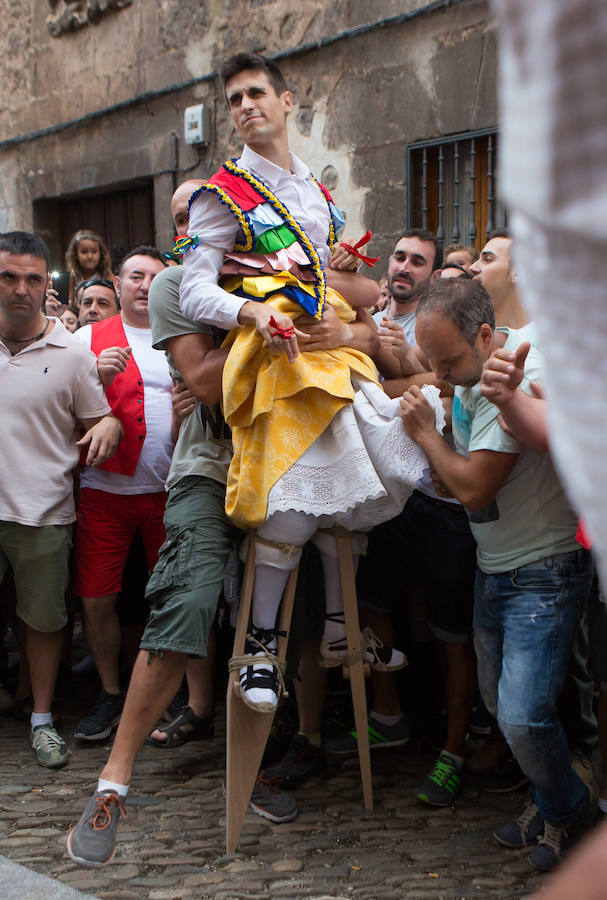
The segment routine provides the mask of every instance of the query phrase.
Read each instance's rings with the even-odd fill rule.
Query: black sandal
[[[153,730],[166,734],[167,738],[164,742],[154,739],[150,736],[146,737],[146,743],[162,749],[179,747],[189,742],[212,738],[214,734],[214,714],[204,718],[196,716],[190,706],[182,708],[174,719],[166,725],[160,726]],[[184,730],[184,726],[192,726],[191,730]]]

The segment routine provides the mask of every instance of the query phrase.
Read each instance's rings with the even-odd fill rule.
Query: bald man
[[[189,200],[194,191],[198,189],[204,182],[199,179],[190,179],[179,185],[172,196],[170,204],[171,215],[174,222],[177,236],[181,236],[186,235],[189,221],[189,211],[188,206]]]

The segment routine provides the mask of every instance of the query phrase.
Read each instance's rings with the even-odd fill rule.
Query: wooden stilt
[[[243,701],[240,692],[238,669],[229,673],[226,708],[227,725],[226,736],[226,852],[234,852],[237,847],[243,822],[275,715],[255,711]],[[245,640],[248,628],[255,575],[255,539],[251,534],[241,594],[233,653],[235,657],[244,655]],[[290,574],[282,601],[279,630],[286,632],[287,638],[278,638],[277,657],[285,659],[298,571],[297,566]]]
[[[365,685],[365,668],[362,658],[348,666],[358,745],[358,751],[363,793],[364,811],[369,812],[373,810],[373,798],[368,730],[367,707]],[[360,631],[351,538],[350,533],[335,528],[332,532],[336,538],[340,573],[348,653],[351,657],[360,645]]]

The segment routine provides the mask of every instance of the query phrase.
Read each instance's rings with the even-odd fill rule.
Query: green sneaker
[[[440,755],[431,771],[424,780],[416,796],[417,800],[431,806],[442,807],[451,805],[461,791],[461,778],[452,756],[444,750]]]
[[[59,768],[63,766],[68,762],[69,752],[67,745],[55,729],[51,724],[37,726],[32,730],[31,737],[31,744],[39,764],[49,768]]]
[[[404,713],[398,722],[393,725],[386,725],[369,716],[368,723],[369,746],[371,750],[405,745],[410,740],[411,728],[408,718]],[[356,754],[358,749],[357,735],[355,729],[324,742],[324,746],[327,753],[334,756],[347,756]]]

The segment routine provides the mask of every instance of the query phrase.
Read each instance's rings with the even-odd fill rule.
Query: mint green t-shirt
[[[481,570],[489,574],[504,572],[552,555],[578,549],[576,538],[577,518],[564,494],[549,454],[534,452],[507,435],[497,422],[499,408],[480,395],[480,382],[471,388],[455,387],[452,427],[458,453],[465,456],[474,451],[487,450],[504,453],[519,453],[518,459],[494,500],[484,510],[468,513],[472,532],[477,542],[477,562]],[[544,379],[543,359],[538,350],[531,347],[525,365],[525,377],[520,388],[532,396],[530,381],[542,383]],[[499,329],[508,335],[504,349],[512,351],[529,336],[510,329]]]

